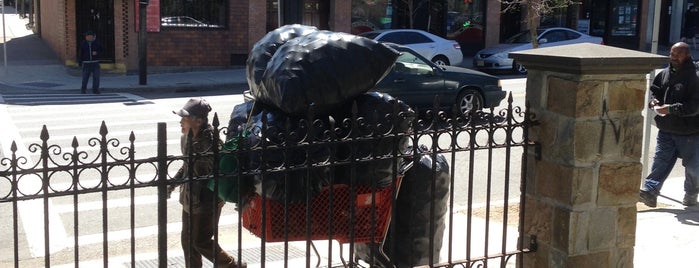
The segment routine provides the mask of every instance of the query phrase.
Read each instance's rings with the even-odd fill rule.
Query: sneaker
[[[641,202],[645,204],[646,206],[651,207],[656,207],[657,205],[657,196],[654,195],[647,191],[641,190],[639,196],[639,202]]]
[[[694,206],[698,204],[698,202],[697,200],[698,194],[688,195],[690,194],[685,194],[682,203],[684,206]]]

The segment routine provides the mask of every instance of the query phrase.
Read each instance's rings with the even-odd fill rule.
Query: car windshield
[[[421,75],[419,74],[430,74],[432,71],[432,67],[426,62],[420,58],[416,55],[408,51],[402,51],[396,62],[396,70],[399,72],[409,73]]]
[[[521,32],[509,38],[505,41],[505,43],[510,44],[527,43],[531,43],[530,32],[531,31],[527,30],[522,32]],[[537,36],[539,36],[543,31],[544,30],[538,29],[537,32]]]

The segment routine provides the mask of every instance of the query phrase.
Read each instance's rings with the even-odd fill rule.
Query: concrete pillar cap
[[[660,67],[668,62],[668,57],[655,54],[603,45],[588,43],[539,48],[509,53],[509,57],[522,64],[529,70],[554,70],[560,72],[579,74],[636,74],[647,73],[656,68]]]

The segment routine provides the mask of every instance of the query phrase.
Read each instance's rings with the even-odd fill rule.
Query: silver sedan
[[[519,33],[506,40],[505,43],[499,44],[495,46],[486,48],[476,53],[473,59],[473,67],[479,70],[485,71],[511,70],[520,74],[526,74],[527,71],[525,67],[513,61],[508,55],[511,52],[532,49],[530,34],[528,30]],[[537,29],[537,38],[541,47],[547,47],[572,44],[581,43],[590,43],[603,44],[603,38],[588,35],[568,28],[554,27],[555,28]]]

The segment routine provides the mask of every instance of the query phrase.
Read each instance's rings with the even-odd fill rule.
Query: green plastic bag
[[[245,135],[234,137],[223,143],[221,150],[222,154],[219,163],[219,174],[223,174],[222,176],[209,180],[206,186],[212,191],[214,191],[215,181],[218,180],[218,189],[217,194],[219,198],[227,202],[231,202],[235,203],[238,202],[241,190],[239,177],[237,176],[238,164],[235,154],[235,150],[237,149],[239,140],[245,137]]]

